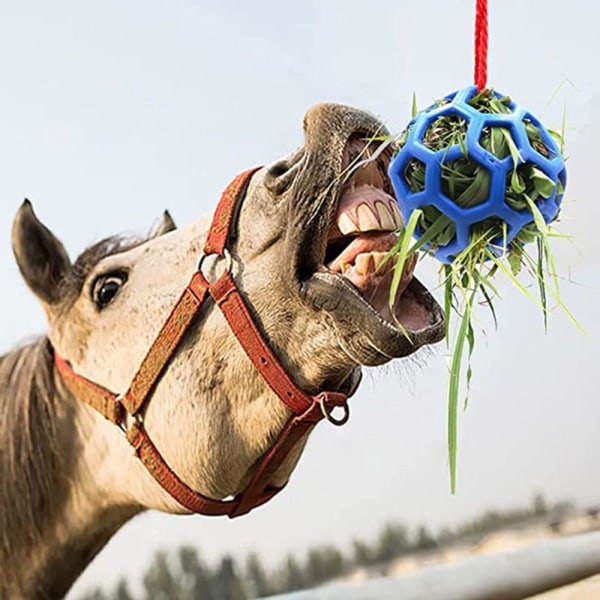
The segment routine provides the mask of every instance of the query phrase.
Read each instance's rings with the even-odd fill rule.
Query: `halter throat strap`
[[[342,425],[349,419],[348,394],[324,391],[313,396],[300,389],[278,360],[259,330],[229,268],[230,262],[227,247],[236,213],[252,176],[259,169],[252,169],[239,174],[225,190],[216,209],[205,245],[203,258],[209,255],[228,257],[228,268],[211,284],[201,270],[202,261],[179,298],[143,360],[126,393],[119,395],[76,373],[69,363],[55,352],[55,365],[65,385],[77,399],[86,403],[123,430],[136,455],[160,486],[180,504],[192,512],[213,516],[226,515],[232,518],[245,514],[268,501],[284,488],[272,486],[269,482],[297,443],[311,431],[317,423],[325,418],[336,425]],[[143,412],[184,335],[210,299],[219,307],[232,331],[252,363],[268,385],[290,411],[290,417],[270,449],[261,457],[249,483],[244,490],[232,499],[224,500],[210,498],[191,488],[170,468],[151,439],[144,425]],[[343,407],[343,416],[338,419],[331,414],[335,407]]]

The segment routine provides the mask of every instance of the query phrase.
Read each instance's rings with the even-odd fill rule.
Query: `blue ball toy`
[[[526,173],[533,173],[541,187],[530,188],[532,199],[548,224],[558,216],[566,184],[566,170],[561,152],[554,138],[539,120],[526,109],[495,91],[478,92],[477,87],[472,86],[451,94],[421,112],[409,123],[401,140],[401,147],[390,163],[389,175],[406,224],[414,210],[432,207],[455,223],[455,235],[444,244],[429,242],[423,246],[441,262],[451,264],[457,255],[470,245],[473,226],[482,223],[498,223],[504,232],[502,239],[491,245],[495,254],[499,255],[499,246],[507,248],[523,228],[534,222],[531,208],[510,199],[511,182],[519,187],[528,185]],[[477,200],[470,205],[462,205],[452,197],[442,177],[456,161],[462,161],[463,166],[484,168],[490,176],[484,178],[487,187],[482,188]],[[453,138],[451,145],[435,150],[427,141],[428,132],[445,117],[467,129],[462,139]],[[481,93],[491,94],[504,102],[505,114],[480,111],[474,99]],[[490,132],[495,128],[504,129],[497,139],[506,140],[508,131],[513,143],[505,142],[504,156],[490,148]],[[411,186],[407,173],[418,164],[425,172],[419,187]],[[414,231],[416,239],[422,238],[427,228],[427,223],[421,220]],[[486,135],[488,150],[481,144]],[[532,130],[537,142],[532,142]]]

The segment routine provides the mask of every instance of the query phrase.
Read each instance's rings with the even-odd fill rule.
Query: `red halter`
[[[127,392],[120,396],[77,374],[55,351],[55,364],[64,382],[76,398],[87,403],[124,431],[137,456],[157,482],[176,500],[190,511],[207,515],[227,515],[231,518],[240,516],[265,503],[283,489],[269,485],[269,480],[299,440],[309,433],[318,422],[325,418],[337,425],[345,424],[349,416],[346,394],[335,392],[322,392],[315,396],[310,396],[296,386],[261,335],[229,270],[229,265],[214,283],[209,283],[201,271],[202,260],[142,362]],[[181,340],[209,296],[223,313],[233,333],[260,374],[291,412],[291,416],[272,446],[262,457],[247,487],[232,500],[219,500],[206,497],[185,484],[167,464],[151,440],[144,426],[142,410],[150,399],[154,389]],[[258,169],[252,169],[237,176],[224,192],[217,207],[204,249],[204,257],[212,254],[229,258],[226,246],[237,206],[241,201],[251,177]],[[344,407],[343,417],[337,420],[330,414],[335,407]],[[132,424],[127,428],[128,419]]]

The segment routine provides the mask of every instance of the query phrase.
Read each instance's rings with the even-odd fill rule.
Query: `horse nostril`
[[[264,180],[264,184],[267,190],[273,194],[280,195],[285,192],[289,185],[287,178],[283,177],[289,172],[289,163],[285,160],[280,160],[274,164],[268,169]]]
[[[285,160],[280,160],[270,167],[268,171],[268,176],[274,178],[278,178],[285,174],[289,168],[289,163]]]
[[[298,172],[299,161],[285,159],[276,162],[272,166],[268,168],[264,181],[265,188],[273,194],[278,196],[282,195],[290,188]]]

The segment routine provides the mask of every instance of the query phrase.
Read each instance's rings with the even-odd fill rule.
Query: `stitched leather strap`
[[[122,401],[128,413],[134,415],[138,413],[148,399],[151,391],[160,378],[169,360],[172,356],[191,323],[198,313],[204,302],[208,289],[208,283],[200,272],[196,272],[176,304],[144,359]]]
[[[210,293],[221,310],[234,334],[256,368],[271,388],[294,414],[300,414],[312,405],[312,399],[296,386],[266,343],[258,330],[246,305],[230,273],[225,271],[221,276],[210,288]]]
[[[270,486],[269,482],[299,441],[310,432],[319,421],[326,417],[336,424],[343,424],[347,417],[347,395],[335,392],[322,392],[316,396],[310,396],[298,387],[285,370],[262,336],[231,274],[227,270],[211,285],[198,269],[178,300],[135,375],[127,392],[121,397],[75,372],[70,365],[55,352],[55,365],[65,384],[78,399],[87,403],[116,425],[123,426],[126,414],[135,417],[126,434],[138,457],[155,480],[176,500],[191,511],[211,516],[218,515],[240,516],[270,500],[283,488]],[[210,295],[223,313],[231,329],[251,361],[269,386],[289,409],[292,415],[269,450],[261,457],[249,483],[243,492],[230,501],[210,498],[191,488],[171,469],[151,440],[140,418],[143,409],[183,337]],[[205,247],[205,253],[223,256],[238,203],[255,169],[251,169],[237,176],[223,194],[215,214]],[[346,409],[345,419],[337,421],[330,416],[332,409],[342,406]]]
[[[302,438],[310,433],[314,427],[323,417],[318,401],[314,401],[304,414],[290,418],[271,448],[262,458],[250,482],[243,493],[238,499],[237,505],[230,515],[232,518],[246,514],[254,508],[264,493],[268,492],[267,484],[288,456],[290,452]],[[279,491],[284,488],[269,488]]]
[[[183,506],[193,512],[210,516],[217,516],[226,515],[233,517],[236,510],[240,503],[237,497],[231,500],[217,500],[207,497],[192,489],[180,479],[177,475],[168,465],[149,437],[144,427],[134,423],[127,433],[128,440],[135,450],[136,454],[149,472],[160,485]],[[263,492],[259,497],[253,498],[251,509],[263,504],[283,488],[271,488]]]
[[[114,424],[119,425],[122,423],[125,413],[122,406],[117,400],[117,396],[113,393],[105,388],[75,373],[69,364],[54,351],[54,360],[58,371],[64,383],[77,399],[88,404],[97,411]]]
[[[236,176],[224,191],[214,214],[212,223],[205,243],[204,252],[205,255],[216,254],[222,256],[226,248],[228,239],[230,235],[234,216],[240,200],[246,189],[253,174],[261,168],[257,167],[245,171]]]

